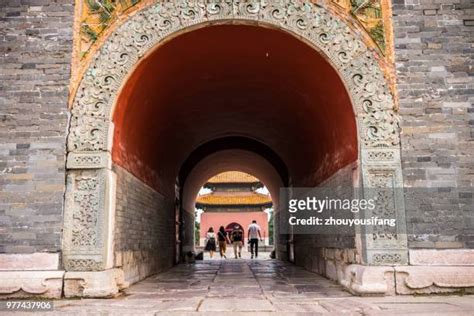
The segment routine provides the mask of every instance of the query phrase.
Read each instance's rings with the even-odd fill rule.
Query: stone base
[[[355,295],[368,296],[377,295],[381,296],[386,295],[395,295],[395,280],[393,267],[387,266],[374,266],[350,265],[346,267],[344,278],[338,281],[348,290]]]
[[[381,296],[388,295],[426,294],[453,293],[474,293],[474,267],[470,266],[374,266],[350,265],[346,268],[344,277],[338,281],[348,290],[353,294],[362,296],[373,295],[377,295]]]
[[[59,299],[62,295],[63,278],[65,273],[64,271],[0,271],[0,299],[19,298],[32,298]]]
[[[397,294],[420,294],[443,293],[474,293],[474,266],[394,266],[396,278],[396,290]]]
[[[81,272],[77,271],[66,272],[64,279],[64,295],[66,298],[77,297],[87,297],[104,298],[117,296],[120,290],[129,286],[129,283],[124,281],[124,272],[120,269],[109,269],[109,270],[94,272]]]
[[[117,267],[124,271],[124,278],[126,282],[132,284],[144,279],[149,276],[159,272],[164,269],[158,264],[159,260],[157,257],[156,251],[151,251],[139,250],[137,251],[116,251],[114,256],[115,258],[115,267]]]

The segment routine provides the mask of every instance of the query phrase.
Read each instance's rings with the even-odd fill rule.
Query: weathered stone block
[[[443,266],[395,266],[396,282],[396,294],[418,294],[441,293],[463,292],[474,293],[474,267],[470,266],[455,266],[451,267]]]
[[[451,266],[456,266],[460,265],[469,266],[474,266],[474,250],[468,249],[451,249],[441,250],[419,249],[409,249],[409,255],[410,265],[423,265],[428,266],[432,265],[437,266],[442,266],[446,265]]]
[[[395,276],[393,267],[385,266],[374,266],[350,265],[345,268],[344,278],[339,281],[344,286],[351,292],[356,295],[393,295],[395,292]]]
[[[55,270],[59,268],[59,253],[34,253],[32,254],[0,254],[0,270],[14,271],[15,270]]]
[[[9,298],[27,298],[34,297],[52,299],[57,299],[61,298],[63,282],[64,271],[0,271],[0,298],[6,299]]]
[[[128,283],[124,281],[124,275],[122,269],[111,269],[109,270],[94,272],[66,272],[64,279],[64,296],[68,298],[77,297],[100,297],[104,298],[116,296],[119,292],[121,290],[128,287]]]

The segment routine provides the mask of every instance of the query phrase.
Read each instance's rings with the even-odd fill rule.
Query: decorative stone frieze
[[[73,115],[71,119],[68,137],[67,147],[69,152],[94,151],[106,151],[111,149],[112,143],[114,126],[112,122],[104,118],[99,118],[88,112],[79,115],[73,114],[78,111],[72,110]]]
[[[384,165],[393,164],[397,164],[400,160],[400,151],[397,147],[395,148],[372,148],[362,151],[362,160],[364,164],[380,164]]]
[[[97,169],[104,168],[111,169],[112,165],[112,161],[111,156],[109,152],[69,152],[67,159],[67,169]]]
[[[263,24],[281,29],[302,38],[325,56],[339,72],[352,98],[359,121],[361,144],[367,147],[390,147],[399,145],[399,121],[394,109],[394,102],[374,52],[369,50],[358,36],[340,19],[322,7],[310,3],[295,1],[274,1],[270,2],[256,1],[243,2],[234,0],[214,2],[198,1],[159,2],[133,16],[119,27],[107,40],[83,77],[73,104],[71,127],[68,143],[68,151],[107,151],[111,146],[111,128],[110,123],[114,102],[125,76],[131,72],[141,58],[169,35],[186,31],[190,26],[203,27],[210,24],[222,24],[229,23],[238,19],[239,23],[252,24]]]

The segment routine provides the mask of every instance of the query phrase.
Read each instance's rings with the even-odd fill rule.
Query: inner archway
[[[257,248],[256,257],[264,252],[269,252],[270,244],[270,231],[273,227],[272,214],[273,207],[272,198],[264,183],[259,179],[251,174],[233,169],[215,174],[205,182],[195,200],[196,216],[196,222],[199,226],[199,239],[195,240],[195,245],[204,250],[215,245],[221,258],[226,258],[227,245],[232,245],[233,237],[240,238],[243,245],[241,257],[246,258],[250,257],[246,246],[250,245],[250,237],[247,229],[253,224],[254,232],[252,244]],[[216,238],[208,240],[214,234]],[[238,251],[238,244],[234,251]],[[269,253],[265,255],[269,259]],[[218,243],[213,242],[217,239]]]
[[[225,136],[246,136],[262,142],[273,149],[287,164],[295,185],[310,186],[319,183],[341,168],[356,160],[358,151],[356,122],[350,98],[338,74],[322,56],[309,46],[290,35],[277,30],[244,25],[221,25],[203,28],[182,35],[168,42],[144,59],[129,78],[118,99],[114,114],[115,132],[112,154],[115,162],[164,194],[174,194],[173,183],[180,166],[190,151],[209,140]]]

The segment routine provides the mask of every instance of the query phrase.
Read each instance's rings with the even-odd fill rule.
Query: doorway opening
[[[233,231],[243,231],[244,258],[249,256],[249,242],[248,227],[254,222],[258,225],[259,237],[257,241],[258,251],[262,257],[268,257],[273,249],[273,229],[273,205],[271,196],[265,185],[257,178],[247,173],[233,170],[220,173],[208,179],[201,189],[196,199],[196,222],[199,223],[200,233],[197,242],[198,250],[206,250],[208,232],[214,231],[220,243],[222,238],[226,244],[232,245]],[[207,252],[203,256],[207,259]],[[217,252],[221,255],[220,248]]]

